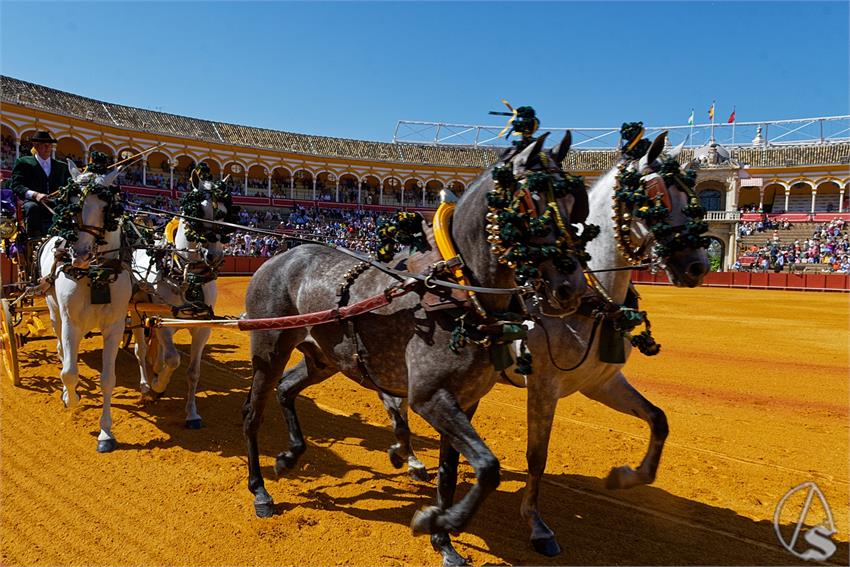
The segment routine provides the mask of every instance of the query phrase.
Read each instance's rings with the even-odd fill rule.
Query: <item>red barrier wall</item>
[[[850,291],[850,275],[836,274],[801,274],[779,273],[721,272],[711,272],[704,277],[703,285],[709,287],[723,287],[811,291]],[[633,271],[632,276],[632,281],[637,284],[662,285],[670,285],[665,273],[653,275],[647,271]]]

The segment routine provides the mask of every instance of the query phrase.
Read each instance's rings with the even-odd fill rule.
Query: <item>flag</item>
[[[694,124],[694,110],[693,108],[688,119],[688,125],[693,126]]]
[[[727,123],[729,123],[730,124],[735,122],[736,114],[735,107],[733,107],[733,110],[728,119]]]
[[[715,112],[715,103],[713,102],[708,112],[709,120],[713,121],[714,120]]]

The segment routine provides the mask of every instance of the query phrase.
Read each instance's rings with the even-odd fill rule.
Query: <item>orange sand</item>
[[[565,549],[560,558],[548,559],[531,552],[519,511],[525,466],[525,392],[500,384],[482,402],[474,422],[503,464],[503,482],[456,544],[459,552],[475,564],[780,564],[800,562],[779,546],[771,522],[777,502],[788,489],[804,481],[816,480],[832,507],[841,543],[831,562],[848,563],[848,295],[718,289],[684,290],[645,286],[640,289],[663,351],[657,358],[633,357],[626,370],[633,384],[668,414],[671,432],[656,484],[627,491],[605,491],[602,480],[612,466],[641,461],[647,442],[647,426],[576,395],[559,404],[542,497],[543,513]],[[299,409],[309,448],[296,472],[275,480],[274,455],[284,447],[286,429],[275,403],[270,402],[260,440],[267,486],[280,510],[272,519],[255,519],[249,491],[240,410],[249,385],[248,334],[216,330],[207,349],[198,404],[206,426],[197,432],[184,429],[184,364],[159,403],[141,405],[134,356],[121,351],[113,414],[119,450],[106,456],[95,453],[100,398],[96,367],[100,366],[99,337],[86,341],[81,359],[83,408],[71,413],[62,407],[54,340],[29,343],[21,353],[23,386],[16,389],[5,376],[0,383],[0,443],[2,503],[0,534],[3,565],[403,565],[438,564],[427,537],[412,538],[408,525],[414,510],[433,501],[434,485],[414,482],[391,467],[385,452],[393,439],[378,397],[339,375],[308,391]],[[419,455],[433,472],[438,448],[435,433],[415,415],[411,422]],[[224,279],[219,313],[240,314],[246,279]],[[461,464],[462,492],[472,477],[470,467]],[[178,334],[181,349],[187,353],[188,333]]]

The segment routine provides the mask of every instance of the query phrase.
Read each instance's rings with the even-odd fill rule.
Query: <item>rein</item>
[[[443,280],[435,279],[431,277],[395,269],[352,250],[331,244],[310,239],[280,234],[272,231],[241,226],[237,224],[220,221],[213,221],[158,209],[153,207],[143,206],[144,211],[156,213],[162,216],[175,216],[181,218],[229,227],[238,230],[279,237],[304,243],[318,244],[339,251],[371,266],[400,280],[411,278],[433,285],[485,294],[496,294],[525,295],[533,292],[533,288],[526,286],[507,288],[492,288],[458,284]]]

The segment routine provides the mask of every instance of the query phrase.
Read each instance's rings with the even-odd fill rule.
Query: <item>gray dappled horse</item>
[[[545,469],[552,424],[558,400],[577,391],[620,412],[638,417],[650,424],[651,436],[648,452],[636,470],[626,465],[612,469],[606,480],[607,488],[628,488],[654,481],[668,428],[665,413],[652,404],[629,384],[622,372],[625,362],[617,364],[601,362],[598,353],[602,333],[594,333],[594,317],[579,312],[566,317],[535,317],[535,326],[529,333],[528,346],[534,356],[534,374],[527,378],[528,398],[527,404],[528,426],[527,455],[529,471],[520,513],[531,527],[531,543],[537,552],[550,556],[561,552],[554,534],[541,518],[538,506],[540,483]],[[591,258],[588,269],[626,268],[630,265],[615,235],[622,227],[612,216],[612,201],[616,202],[617,176],[621,166],[638,173],[648,188],[663,197],[670,212],[665,222],[680,231],[689,221],[684,212],[693,193],[672,183],[666,183],[658,174],[666,132],[655,139],[645,156],[639,160],[624,159],[598,180],[589,191],[590,212],[588,222],[600,226],[601,234],[587,245]],[[705,248],[690,246],[663,246],[668,252],[658,258],[673,284],[679,287],[698,287],[709,268]],[[657,240],[645,222],[631,214],[626,218],[632,247],[631,262],[650,260]],[[631,270],[601,272],[597,277],[604,291],[616,305],[624,305],[629,290]],[[625,359],[631,351],[630,342],[624,338]],[[589,288],[587,295],[598,293]]]
[[[296,329],[252,331],[251,343],[253,382],[243,409],[244,429],[248,449],[249,489],[255,496],[254,505],[258,517],[273,515],[274,501],[265,488],[260,467],[257,434],[271,389],[279,382],[278,395],[289,429],[290,448],[277,456],[276,471],[293,467],[306,447],[295,409],[295,398],[303,389],[340,372],[366,387],[408,399],[409,405],[441,434],[440,466],[456,464],[459,451],[475,469],[477,482],[458,503],[452,504],[455,479],[441,476],[436,505],[416,512],[411,525],[414,535],[461,531],[483,501],[499,484],[499,462],[469,422],[481,397],[489,391],[499,376],[493,370],[488,349],[469,347],[453,352],[449,346],[455,320],[444,312],[424,310],[420,302],[426,289],[421,285],[414,292],[394,299],[390,305],[350,320],[357,330],[347,334],[345,324],[328,324]],[[337,288],[359,261],[337,250],[307,243],[269,260],[254,274],[245,296],[248,319],[308,314],[338,307]],[[455,208],[450,234],[465,264],[465,274],[472,285],[502,289],[515,287],[514,270],[503,264],[491,253],[486,231],[487,195],[495,187],[490,168],[471,184]],[[549,308],[563,315],[574,311],[587,285],[579,268],[567,274],[558,271],[550,259],[539,265],[541,275],[538,289]],[[508,160],[516,179],[524,179],[534,171],[544,171],[554,179],[563,179],[559,165],[569,147],[569,137],[547,154],[542,151],[543,136]],[[351,303],[382,294],[399,279],[369,267],[349,286]],[[508,311],[511,295],[502,294],[479,294],[481,304],[490,314]],[[558,213],[568,223],[576,197],[568,195],[557,200]],[[542,215],[548,204],[535,192],[528,201],[536,214]],[[295,347],[304,354],[302,361],[284,373],[284,368]],[[549,230],[546,236],[535,237],[535,244],[554,244],[557,230]],[[578,263],[574,250],[569,256],[577,267]]]

